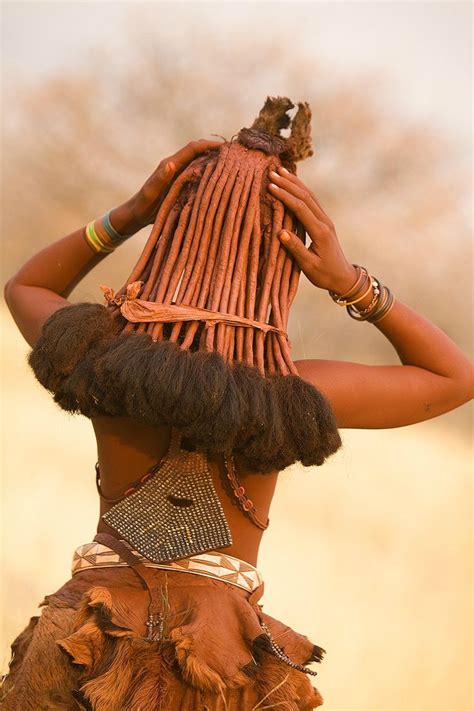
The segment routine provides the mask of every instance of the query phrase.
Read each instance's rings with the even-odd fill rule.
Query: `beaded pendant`
[[[161,466],[149,480],[102,515],[102,520],[145,557],[154,562],[159,563],[183,558],[232,544],[231,532],[212,480],[207,458],[202,452],[181,449],[182,436],[179,430],[172,428],[170,446]]]

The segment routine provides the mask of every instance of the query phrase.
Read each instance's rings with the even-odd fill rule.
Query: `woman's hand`
[[[222,145],[222,141],[214,141],[203,139],[189,142],[189,143],[174,154],[162,160],[152,174],[145,183],[129,202],[133,217],[133,221],[138,230],[154,222],[158,208],[160,196],[163,190],[177,172],[197,156],[205,151],[217,148]]]
[[[298,236],[287,230],[282,230],[279,234],[279,239],[301,268],[305,275],[315,286],[342,294],[349,290],[357,278],[357,270],[346,258],[339,242],[334,225],[314,195],[300,179],[280,166],[278,173],[270,171],[271,182],[269,188],[272,195],[282,201],[285,206],[296,215],[310,237],[311,243],[307,249]]]

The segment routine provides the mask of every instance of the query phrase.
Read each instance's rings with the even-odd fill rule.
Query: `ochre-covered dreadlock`
[[[322,464],[326,457],[338,449],[341,442],[329,403],[318,390],[298,376],[286,334],[289,310],[297,291],[300,268],[280,243],[278,232],[285,227],[305,240],[305,230],[296,218],[267,189],[270,171],[282,165],[295,173],[296,162],[312,154],[310,131],[311,112],[308,104],[300,104],[292,121],[287,112],[294,106],[288,98],[269,98],[251,128],[243,128],[235,139],[196,158],[178,173],[162,195],[150,236],[132,273],[116,295],[109,287],[102,287],[108,305],[78,304],[58,311],[46,322],[42,336],[29,357],[36,375],[63,408],[90,416],[100,414],[127,415],[150,424],[168,424],[179,428],[197,448],[215,452],[232,450],[246,468],[264,472],[282,469],[299,459],[304,465]],[[292,126],[289,138],[282,137],[279,130]]]

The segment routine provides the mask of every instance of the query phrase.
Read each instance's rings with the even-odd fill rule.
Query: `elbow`
[[[4,288],[4,298],[7,305],[10,310],[11,310],[11,293],[13,285],[13,278],[11,278],[5,283]]]
[[[467,377],[463,384],[461,391],[463,394],[464,398],[463,402],[468,402],[474,398],[474,369],[471,367]]]
[[[470,401],[474,398],[474,369],[473,364],[469,362],[462,370],[452,378],[452,386],[450,390],[450,395],[449,399],[453,409],[462,405]]]
[[[457,367],[456,371],[449,376],[442,376],[442,381],[438,381],[441,386],[434,391],[433,397],[426,397],[423,403],[423,415],[422,420],[429,419],[436,417],[454,410],[471,401],[474,397],[474,370],[472,365],[468,362],[465,366]]]
[[[4,288],[4,299],[7,306],[10,312],[14,315],[15,307],[15,303],[17,299],[18,291],[18,283],[14,275],[5,283]]]

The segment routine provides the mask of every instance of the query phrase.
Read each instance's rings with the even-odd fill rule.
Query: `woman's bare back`
[[[154,427],[148,426],[126,417],[111,417],[102,416],[91,418],[96,435],[101,489],[106,498],[116,498],[122,496],[131,483],[135,481],[166,454],[170,440],[171,430],[170,426]],[[263,532],[252,523],[237,506],[224,488],[225,468],[222,456],[210,456],[208,460],[213,482],[227,518],[234,542],[222,551],[256,565],[259,546]],[[255,505],[260,519],[266,520],[276,486],[278,472],[267,474],[243,471],[237,466],[237,474]],[[115,533],[99,518],[97,532]],[[101,498],[100,507],[100,517],[113,505]]]
[[[473,374],[471,361],[444,331],[396,298],[390,311],[373,325],[393,346],[401,361],[400,365],[368,365],[349,361],[309,359],[294,362],[300,377],[320,390],[330,403],[339,428],[388,428],[404,426],[436,417],[469,401],[473,395]],[[5,298],[17,325],[30,346],[34,347],[41,336],[45,322],[57,311],[73,306],[67,297],[84,276],[100,262],[107,253],[96,253],[85,239],[86,225],[38,252],[5,285]],[[312,241],[307,249],[293,233],[284,243],[287,251],[315,287],[340,294],[351,292],[355,282],[355,265],[351,265],[345,256],[333,223],[309,188],[295,176],[282,168],[272,174],[268,189],[291,212],[298,218]],[[123,494],[129,483],[137,479],[166,452],[170,435],[170,427],[149,427],[128,418],[92,417],[97,438],[103,490],[106,496],[114,497]],[[219,476],[224,467],[221,459],[211,459],[210,465],[215,484],[230,524],[234,541],[228,552],[254,563],[262,533],[243,514],[224,491]],[[270,506],[278,473],[262,474],[238,471],[259,511],[260,518],[265,518]],[[109,212],[114,229],[124,235],[134,234],[150,223],[146,214],[137,219],[135,197]],[[158,185],[153,204],[147,207],[152,215],[158,206],[164,179],[164,167],[170,159],[179,168],[193,156],[210,148],[209,142],[201,141],[192,143],[162,163],[152,177]],[[357,308],[367,309],[374,299],[373,287],[357,303]],[[138,195],[146,205],[151,185],[148,180]],[[100,522],[98,530],[105,530]]]

